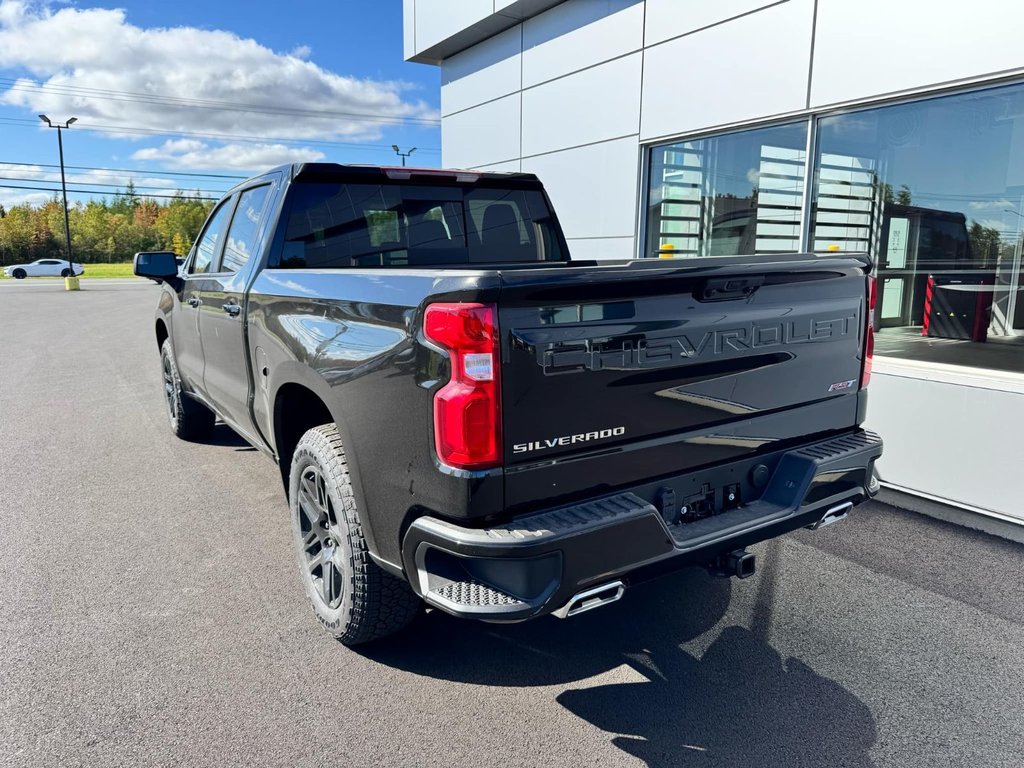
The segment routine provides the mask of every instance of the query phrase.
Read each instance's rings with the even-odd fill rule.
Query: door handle
[[[201,302],[198,297],[193,296],[188,298],[186,303],[190,306],[194,308],[199,306]]]
[[[240,314],[241,310],[241,306],[237,304],[233,303],[226,303],[221,306],[225,313],[226,313],[232,317],[236,317]]]

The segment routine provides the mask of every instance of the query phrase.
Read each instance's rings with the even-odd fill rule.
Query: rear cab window
[[[277,246],[276,265],[280,268],[453,267],[569,260],[544,194],[538,186],[490,179],[485,183],[460,183],[427,177],[404,181],[376,178],[356,181],[320,177],[292,182],[284,214],[284,234]]]

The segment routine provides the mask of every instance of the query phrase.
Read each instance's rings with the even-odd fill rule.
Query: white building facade
[[[1012,522],[1024,522],[1024,506],[1016,495],[1017,447],[1024,436],[1024,51],[1024,4],[1016,0],[857,0],[404,0],[405,57],[441,67],[442,161],[443,166],[536,173],[547,186],[575,259],[683,258],[811,250],[869,251],[876,260],[880,292],[877,345],[868,424],[886,438],[886,453],[877,468],[886,487]]]

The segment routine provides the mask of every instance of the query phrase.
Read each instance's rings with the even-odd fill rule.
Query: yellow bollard
[[[80,290],[79,276],[69,276],[64,278],[65,284],[65,291],[76,291]]]

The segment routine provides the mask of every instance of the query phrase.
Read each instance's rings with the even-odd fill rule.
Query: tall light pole
[[[60,167],[64,214],[66,247],[69,275],[70,279],[75,277],[72,256],[72,250],[65,174],[62,139],[62,130],[68,128],[77,121],[77,117],[71,117],[63,124],[54,124],[45,114],[40,114],[39,118],[50,128],[56,128],[58,135],[58,140]],[[78,289],[76,280],[65,281],[68,290]]]
[[[406,158],[416,151],[416,148],[414,147],[410,149],[405,153],[401,152],[398,146],[393,144],[392,147],[394,151],[402,160],[402,166],[405,167],[406,165]]]

